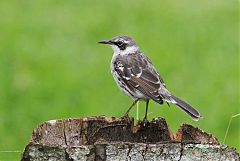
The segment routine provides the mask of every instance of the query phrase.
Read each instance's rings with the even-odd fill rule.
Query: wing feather
[[[128,56],[123,56],[118,59],[118,64],[122,64],[117,66],[116,65],[115,69],[119,75],[130,89],[134,89],[139,91],[147,97],[152,99],[157,102],[161,103],[163,98],[161,95],[161,90],[163,89],[164,90],[165,89],[165,85],[162,79],[153,66],[149,59],[144,55],[140,53],[135,53],[131,54],[126,55]],[[118,68],[118,66],[120,67],[122,68]]]

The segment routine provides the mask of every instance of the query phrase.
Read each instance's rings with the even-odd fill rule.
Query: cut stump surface
[[[99,116],[95,117],[90,117],[74,119],[54,120],[45,122],[34,129],[30,142],[26,147],[21,160],[64,160],[62,161],[73,160],[110,160],[130,160],[134,161],[147,160],[239,160],[239,154],[236,150],[220,144],[215,137],[197,128],[190,125],[184,124],[178,130],[177,134],[172,133],[165,120],[162,118],[155,119],[145,125],[141,121],[134,127],[134,119],[127,117],[121,118]]]

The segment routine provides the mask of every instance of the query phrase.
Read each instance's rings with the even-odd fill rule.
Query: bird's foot
[[[122,119],[126,120],[128,124],[129,123],[130,124],[131,123],[131,119],[127,113],[126,114],[125,113],[123,117],[122,115]]]
[[[149,124],[149,122],[145,116],[142,122],[142,123],[144,127]]]

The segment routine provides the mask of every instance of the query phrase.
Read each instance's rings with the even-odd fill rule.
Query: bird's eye
[[[118,41],[117,44],[119,46],[121,46],[125,43],[122,41]]]
[[[126,47],[126,43],[123,41],[119,40],[114,43],[117,47],[118,45],[118,47],[120,50],[124,50]]]

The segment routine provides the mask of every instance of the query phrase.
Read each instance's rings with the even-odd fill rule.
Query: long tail
[[[170,97],[169,95],[167,99],[166,100],[167,102],[175,104],[179,107],[189,115],[191,116],[193,120],[198,121],[201,117],[200,113],[190,105],[184,101],[172,95]]]

